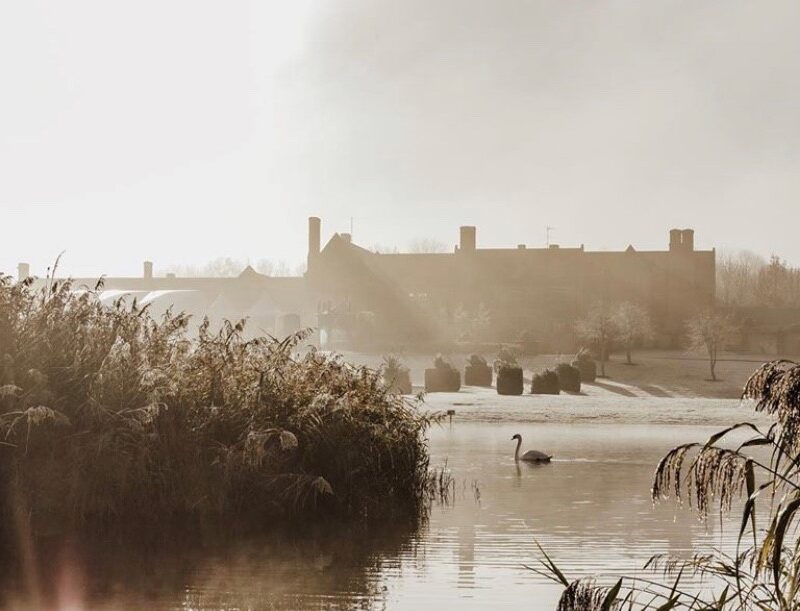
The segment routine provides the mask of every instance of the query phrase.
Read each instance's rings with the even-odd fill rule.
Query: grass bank
[[[280,341],[271,338],[243,339],[243,324],[226,323],[217,333],[202,323],[198,334],[187,334],[188,316],[170,313],[156,321],[137,304],[102,306],[94,290],[76,291],[68,282],[38,291],[0,276],[0,512],[0,527],[24,535],[104,529],[168,528],[172,525],[231,523],[261,527],[310,515],[369,520],[400,514],[417,515],[429,489],[428,454],[424,434],[429,422],[412,403],[385,390],[376,371],[309,350],[298,353],[303,333]]]

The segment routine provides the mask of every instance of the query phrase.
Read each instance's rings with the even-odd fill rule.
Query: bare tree
[[[433,238],[419,237],[421,238],[415,238],[409,245],[409,252],[414,253],[441,253],[446,251],[447,247],[445,244]]]
[[[766,264],[763,258],[751,251],[743,250],[734,252],[720,252],[716,267],[717,297],[722,304],[744,306],[753,305],[759,301],[757,286],[759,272]]]
[[[618,332],[619,338],[625,347],[626,357],[627,364],[632,365],[632,349],[636,342],[651,337],[653,332],[650,318],[646,309],[639,304],[628,302],[624,302],[617,307],[613,314],[613,320]]]
[[[688,324],[690,347],[694,349],[704,349],[708,355],[711,380],[716,381],[717,379],[715,370],[719,353],[731,339],[736,331],[737,327],[733,318],[728,314],[716,309],[709,309],[699,314],[690,320]]]
[[[612,342],[618,335],[617,325],[612,314],[604,303],[596,303],[590,309],[586,316],[576,322],[575,330],[580,337],[596,346],[600,363],[600,375],[606,377],[605,365]]]
[[[250,264],[247,260],[224,257],[219,257],[200,265],[169,266],[166,270],[180,277],[236,277]],[[274,277],[291,276],[293,272],[298,276],[305,272],[304,268],[297,268],[293,270],[284,260],[261,259],[252,266],[261,274]]]

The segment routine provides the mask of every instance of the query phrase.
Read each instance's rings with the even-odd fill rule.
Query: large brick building
[[[574,342],[574,322],[596,302],[612,305],[624,301],[640,303],[649,310],[656,327],[658,343],[668,345],[678,341],[688,317],[715,302],[715,252],[694,250],[694,232],[690,229],[670,231],[667,251],[637,251],[631,246],[620,252],[594,252],[579,248],[529,248],[523,245],[508,249],[478,248],[476,227],[460,227],[460,243],[450,253],[375,253],[353,244],[348,234],[336,234],[320,249],[320,220],[309,219],[309,249],[307,281],[323,304],[322,326],[335,326],[342,319],[341,312],[370,313],[369,336],[411,342],[436,338],[456,326],[459,319],[481,320],[481,335],[493,341],[517,340],[524,331],[554,349],[572,349]]]
[[[630,246],[619,253],[552,246],[545,248],[478,248],[476,227],[461,227],[459,244],[449,253],[376,253],[355,245],[347,234],[334,234],[322,248],[320,218],[309,218],[308,266],[305,276],[282,278],[266,277],[248,267],[236,278],[183,278],[154,276],[152,263],[145,262],[142,278],[105,277],[102,298],[110,302],[122,296],[148,304],[156,314],[171,307],[216,320],[248,317],[251,331],[281,334],[302,326],[319,327],[321,342],[345,341],[381,345],[417,345],[451,339],[494,341],[517,340],[523,332],[555,350],[571,350],[575,345],[574,322],[595,302],[610,304],[625,301],[640,303],[650,311],[661,345],[675,344],[688,317],[715,302],[715,252],[694,250],[693,230],[671,230],[668,249],[661,251],[639,251]],[[76,279],[75,286],[94,286],[96,278]],[[30,274],[26,264],[20,264],[19,276]]]

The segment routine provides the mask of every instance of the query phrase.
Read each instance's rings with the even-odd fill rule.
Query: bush
[[[243,323],[225,322],[219,332],[212,332],[206,320],[193,340],[186,333],[189,317],[169,312],[156,321],[144,309],[118,301],[111,308],[101,305],[96,291],[73,292],[70,282],[56,283],[37,294],[27,282],[13,284],[8,277],[0,276],[0,459],[0,529],[12,523],[13,508],[24,508],[33,531],[65,529],[128,528],[135,532],[145,525],[163,529],[168,524],[196,524],[225,519],[226,523],[262,525],[312,514],[373,519],[399,512],[418,512],[427,490],[428,456],[424,433],[430,421],[415,410],[413,404],[385,390],[378,372],[311,351],[295,354],[306,333],[299,332],[281,341],[268,338],[242,339]]]
[[[488,365],[486,359],[479,355],[474,354],[469,357],[469,364],[465,367],[464,378],[465,385],[488,387],[492,386],[492,370]]]
[[[556,372],[561,390],[572,392],[580,392],[581,384],[581,375],[579,369],[566,363],[559,363],[556,368]]]
[[[518,367],[518,351],[508,346],[503,346],[499,351],[493,365],[494,370],[499,373],[500,370],[504,368],[511,368]]]
[[[469,365],[476,367],[488,367],[487,361],[483,356],[476,354],[471,354],[468,360]]]
[[[402,364],[398,357],[392,355],[388,355],[383,357],[383,364],[381,369],[383,382],[388,390],[396,394],[412,394],[412,386],[410,372],[409,368]]]
[[[521,368],[517,367],[502,367],[497,374],[497,393],[501,395],[521,395],[523,392],[523,372]]]
[[[437,355],[434,360],[434,367],[425,370],[425,388],[426,392],[459,392],[461,383],[460,373],[447,361],[441,355]]]
[[[531,390],[531,394],[560,394],[560,384],[558,374],[554,371],[546,368],[545,370],[534,375],[532,379]]]
[[[581,382],[593,382],[596,380],[597,372],[597,366],[589,351],[585,349],[581,349],[577,354],[576,357],[571,364],[579,370]]]

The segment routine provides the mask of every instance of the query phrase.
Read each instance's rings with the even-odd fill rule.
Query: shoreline
[[[449,410],[456,410],[452,421],[485,422],[630,424],[654,424],[724,426],[746,421],[759,426],[769,426],[774,420],[769,416],[755,411],[753,402],[741,400],[694,397],[669,397],[601,396],[589,394],[535,395],[505,396],[497,395],[494,388],[464,387],[458,393],[428,393],[420,407],[431,413],[445,413]]]

